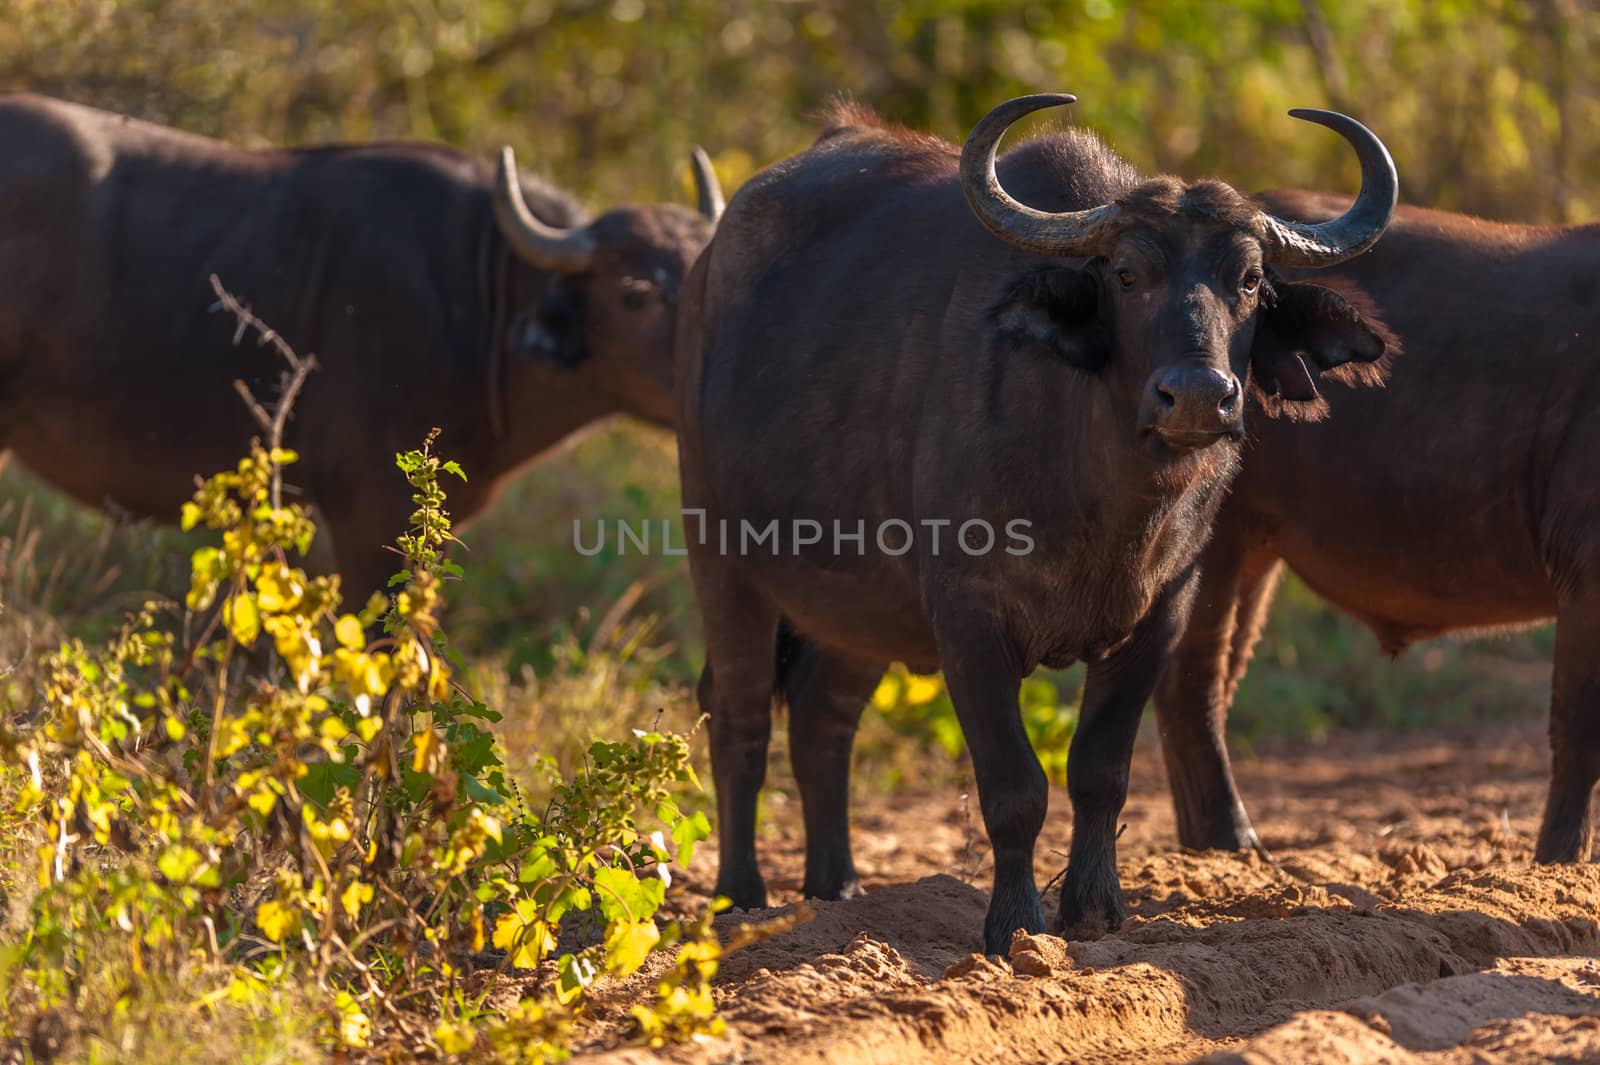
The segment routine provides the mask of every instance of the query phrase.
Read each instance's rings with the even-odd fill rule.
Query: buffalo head
[[[1088,257],[1087,264],[1046,266],[1018,280],[993,314],[1001,333],[1052,351],[1071,365],[1094,374],[1110,389],[1128,424],[1158,457],[1183,453],[1242,436],[1246,389],[1252,390],[1270,413],[1317,418],[1325,409],[1313,379],[1325,370],[1360,379],[1380,376],[1376,365],[1392,344],[1392,337],[1333,288],[1287,281],[1273,267],[1325,268],[1365,251],[1384,233],[1397,199],[1397,177],[1390,155],[1375,135],[1353,119],[1332,112],[1295,109],[1290,115],[1334,129],[1350,142],[1362,164],[1362,188],[1353,206],[1340,218],[1314,225],[1276,219],[1222,182],[1158,178],[1132,186],[1113,202],[1061,214],[1036,210],[1014,199],[1002,188],[995,169],[996,146],[1006,128],[1031,111],[1075,101],[1069,94],[1021,97],[998,106],[975,127],[961,153],[963,191],[975,215],[991,232],[1013,245],[1053,257]]]
[[[681,281],[710,237],[723,208],[723,195],[707,155],[697,147],[691,160],[698,193],[698,211],[667,203],[613,208],[586,225],[569,229],[552,226],[535,216],[524,200],[512,149],[506,146],[500,157],[493,198],[495,220],[503,237],[521,261],[551,277],[539,302],[523,310],[512,324],[511,346],[539,360],[586,374],[595,389],[625,411],[664,424],[672,423],[671,374],[675,314]]]

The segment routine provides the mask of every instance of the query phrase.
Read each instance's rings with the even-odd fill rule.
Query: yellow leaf
[[[281,563],[262,569],[261,576],[256,577],[256,594],[262,609],[270,614],[291,610],[298,604],[305,592],[303,574],[296,569],[291,569]]]
[[[436,752],[442,751],[443,745],[436,732],[430,728],[417,732],[415,738],[415,751],[413,763],[413,771],[420,773],[428,771],[434,760]]]
[[[612,922],[605,935],[606,968],[617,975],[627,975],[636,971],[643,963],[647,955],[660,942],[660,933],[653,920],[635,921],[625,919]]]
[[[440,1051],[448,1055],[457,1055],[465,1053],[473,1048],[476,1043],[476,1034],[470,1026],[446,1022],[442,1022],[433,1030],[433,1038]]]
[[[339,643],[346,648],[353,651],[358,651],[364,648],[366,643],[364,631],[359,619],[352,615],[346,614],[339,618],[335,627],[335,634]]]
[[[893,673],[889,673],[882,678],[872,697],[872,703],[875,709],[881,712],[885,712],[895,707],[898,703],[901,690],[901,684],[899,676]]]
[[[256,924],[263,934],[272,941],[280,944],[299,930],[301,919],[298,912],[281,901],[274,899],[263,903],[257,907],[255,915]]]
[[[558,945],[547,923],[537,918],[534,904],[526,900],[518,904],[517,909],[504,914],[497,920],[492,940],[495,946],[504,950],[514,950],[511,965],[530,970]]]
[[[346,1046],[356,1048],[367,1047],[370,1038],[371,1026],[369,1018],[357,1007],[351,1006],[342,1013],[340,1024],[340,1039]]]
[[[435,701],[443,701],[448,699],[450,692],[450,676],[448,668],[441,662],[435,662],[429,674],[428,683],[428,696]]]
[[[484,813],[479,809],[475,808],[472,812],[472,820],[480,826],[486,835],[498,844],[503,842],[501,824],[498,819],[490,815]]]
[[[374,887],[359,880],[353,880],[341,894],[340,901],[345,912],[353,919],[359,916],[362,906],[374,898]]]
[[[260,631],[260,617],[255,602],[247,596],[241,595],[231,598],[225,605],[225,619],[234,638],[238,643],[246,647],[252,646]]]
[[[939,675],[926,676],[911,674],[906,677],[904,700],[907,704],[913,706],[923,705],[936,699],[943,690],[943,682]]]

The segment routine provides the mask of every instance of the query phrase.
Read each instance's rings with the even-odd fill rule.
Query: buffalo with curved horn
[[[1238,462],[1248,394],[1273,414],[1320,417],[1319,373],[1376,383],[1391,339],[1355,294],[1280,278],[1274,264],[1325,265],[1362,252],[1385,230],[1397,180],[1382,143],[1354,120],[1322,112],[1296,112],[1345,136],[1363,161],[1363,191],[1342,219],[1316,227],[1284,223],[1219,181],[1146,180],[1092,136],[1073,131],[1037,138],[995,160],[998,137],[1021,115],[1074,98],[1058,94],[1009,101],[980,122],[963,150],[891,127],[857,108],[840,108],[812,149],[758,175],[744,187],[686,282],[678,345],[678,427],[688,550],[708,647],[698,697],[709,716],[721,862],[717,891],[745,908],[766,903],[753,831],[776,690],[790,705],[791,750],[806,825],[805,893],[831,899],[859,891],[847,826],[849,756],[858,715],[889,661],[943,671],[968,744],[996,865],[984,945],[1004,953],[1014,931],[1045,926],[1033,875],[1033,848],[1045,814],[1047,784],[1019,719],[1018,685],[1035,667],[1088,660],[1088,682],[1070,764],[1075,831],[1056,927],[1081,936],[1115,926],[1123,916],[1114,845],[1135,729],[1160,661],[1188,613],[1197,556]]]
[[[585,423],[616,412],[669,424],[673,332],[680,281],[712,232],[722,195],[703,153],[695,155],[701,212],[669,204],[618,207],[589,221],[570,196],[519,173],[508,148],[497,173],[472,156],[440,146],[401,143],[251,151],[62,101],[28,95],[0,96],[0,372],[7,384],[0,444],[52,483],[84,502],[158,520],[175,517],[197,474],[232,466],[255,430],[231,385],[240,377],[266,398],[282,370],[269,350],[234,346],[234,324],[209,311],[212,274],[302,352],[315,353],[321,366],[300,397],[287,435],[302,457],[290,477],[322,514],[351,595],[382,587],[397,563],[387,548],[413,507],[404,479],[391,475],[394,455],[441,426],[440,447],[472,473],[470,483],[451,488],[451,510],[466,519],[487,505],[499,481]]]
[[[1287,566],[1323,599],[1369,627],[1388,656],[1448,632],[1486,632],[1555,619],[1549,727],[1551,777],[1533,854],[1535,862],[1585,861],[1592,845],[1591,801],[1600,767],[1600,485],[1593,468],[1600,451],[1600,300],[1600,231],[1592,225],[1512,225],[1438,210],[1402,206],[1381,245],[1335,271],[1347,283],[1367,286],[1406,348],[1383,395],[1331,388],[1338,416],[1312,428],[1264,424],[1250,436],[1242,467],[1206,548],[1194,614],[1164,673],[1155,701],[1182,845],[1198,849],[1259,847],[1230,767],[1223,728]],[[1283,190],[1262,195],[1282,215],[1316,220],[1338,213],[1339,200],[1324,193]]]
[[[1036,210],[1014,199],[1001,185],[995,167],[998,144],[1005,131],[1019,119],[1042,108],[1076,103],[1076,97],[1069,94],[1042,94],[1013,99],[991,111],[971,132],[962,153],[961,180],[971,209],[989,229],[1013,245],[1050,256],[1092,256],[1110,246],[1128,213],[1114,203],[1074,211],[1050,212]],[[1321,268],[1338,264],[1370,248],[1383,233],[1397,203],[1398,184],[1393,162],[1385,146],[1361,124],[1343,114],[1315,109],[1292,109],[1291,116],[1335,130],[1349,141],[1361,161],[1363,182],[1356,201],[1344,215],[1325,223],[1307,224],[1284,220],[1258,208],[1243,226],[1259,240],[1263,261],[1282,266]]]

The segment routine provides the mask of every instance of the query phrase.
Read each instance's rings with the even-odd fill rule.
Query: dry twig
[[[275,452],[282,448],[284,431],[295,402],[307,377],[318,365],[314,355],[300,356],[281,335],[258,318],[230,292],[225,288],[217,275],[212,274],[209,281],[219,300],[214,309],[225,309],[236,319],[237,325],[233,341],[236,346],[249,330],[258,333],[258,345],[271,344],[288,365],[280,380],[277,403],[270,412],[255,396],[244,379],[235,379],[234,386],[266,436],[269,450]],[[281,507],[281,472],[274,462],[272,485],[272,504],[274,508]]]

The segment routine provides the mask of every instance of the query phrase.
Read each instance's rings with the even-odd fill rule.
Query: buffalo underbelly
[[[1499,629],[1529,624],[1555,615],[1556,593],[1541,571],[1512,580],[1497,566],[1476,568],[1469,559],[1456,559],[1457,565],[1429,566],[1414,558],[1393,561],[1417,563],[1407,567],[1341,565],[1324,557],[1296,557],[1291,554],[1285,558],[1292,570],[1318,595],[1371,628],[1385,649],[1395,653],[1416,642],[1455,631]]]
[[[771,556],[746,553],[734,561],[742,573],[800,632],[820,644],[865,660],[929,664],[938,661],[935,641],[928,625],[912,571],[868,555],[855,557],[835,553],[830,549],[812,557],[781,552]]]

